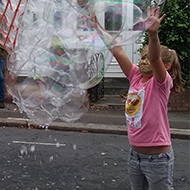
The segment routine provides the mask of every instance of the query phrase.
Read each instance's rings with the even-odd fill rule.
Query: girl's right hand
[[[156,10],[154,6],[151,7],[148,7],[147,10],[147,20],[145,24],[146,24],[147,31],[149,35],[153,35],[157,33],[159,28],[160,24],[165,17],[166,16],[165,14],[163,15],[159,18],[158,19],[160,11],[160,7],[157,7]]]

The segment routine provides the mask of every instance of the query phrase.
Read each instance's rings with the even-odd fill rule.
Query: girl
[[[158,34],[158,29],[161,21],[164,19],[165,15],[158,19],[160,9],[158,7],[155,11],[151,11],[148,7],[148,14],[149,16],[146,24],[155,23],[147,29],[148,35],[148,46],[141,52],[141,59],[139,63],[139,68],[131,63],[124,53],[121,47],[115,47],[113,50],[113,54],[117,60],[130,83],[130,86],[126,103],[125,110],[127,125],[129,142],[131,146],[128,162],[129,175],[131,184],[132,190],[172,190],[172,181],[174,160],[174,156],[171,144],[170,134],[167,113],[167,104],[171,89],[177,92],[180,92],[181,78],[181,71],[179,62],[175,51],[169,49],[165,46],[160,45]],[[170,71],[171,77],[169,74]]]
[[[128,167],[131,186],[132,190],[172,190],[172,181],[174,161],[174,156],[170,137],[170,133],[167,115],[167,105],[170,93],[172,89],[176,92],[180,92],[181,78],[181,70],[177,55],[175,51],[169,49],[165,46],[160,45],[158,34],[158,29],[161,22],[164,18],[165,14],[159,18],[158,17],[160,10],[159,6],[155,11],[153,7],[147,9],[148,17],[144,27],[147,28],[148,36],[148,46],[144,48],[141,54],[141,58],[138,67],[130,62],[121,46],[115,46],[112,50],[114,56],[118,62],[122,70],[127,77],[130,83],[130,86],[125,107],[125,111],[127,126],[129,142],[131,146],[128,161]],[[97,23],[99,29],[103,30],[95,18],[90,20]],[[154,23],[149,28],[150,23]],[[110,41],[110,36],[106,38]],[[105,33],[105,29],[104,31],[101,33]]]

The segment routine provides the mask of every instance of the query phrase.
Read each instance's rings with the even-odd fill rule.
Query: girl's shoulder
[[[161,83],[158,82],[154,76],[154,81],[155,85],[156,85],[160,88],[171,90],[173,87],[173,80],[169,73],[166,71],[166,75],[165,80]]]
[[[132,66],[127,76],[128,80],[132,80],[132,78],[134,78],[136,76],[141,76],[141,74],[139,70],[139,67],[137,65],[133,64],[132,64]]]

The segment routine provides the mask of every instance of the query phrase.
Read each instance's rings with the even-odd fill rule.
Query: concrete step
[[[129,86],[129,82],[128,82],[127,78],[104,78],[104,94],[107,95],[113,95],[126,94],[128,90]]]

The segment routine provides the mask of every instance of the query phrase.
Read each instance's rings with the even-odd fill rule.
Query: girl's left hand
[[[94,15],[91,15],[88,17],[91,22],[94,26],[97,26],[98,25],[98,21],[96,15],[92,14]]]
[[[148,7],[147,10],[147,20],[145,24],[145,26],[149,35],[153,35],[157,33],[159,28],[159,26],[163,19],[165,18],[166,14],[163,15],[159,18],[158,19],[160,11],[160,7],[157,7],[156,10],[154,6],[151,7]]]

